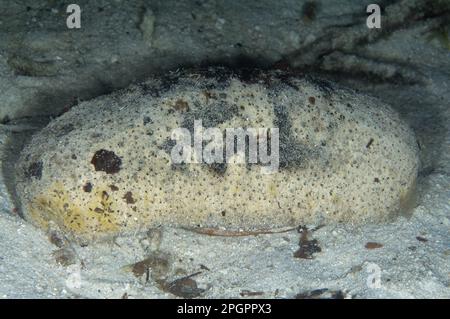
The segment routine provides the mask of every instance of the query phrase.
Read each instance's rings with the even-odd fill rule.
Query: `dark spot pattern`
[[[222,176],[224,175],[227,169],[227,164],[225,163],[210,163],[212,164],[207,164],[209,169],[216,174]]]
[[[91,164],[93,164],[96,171],[102,171],[108,174],[114,174],[120,171],[122,163],[121,157],[119,157],[112,151],[101,149],[96,152],[91,160]]]
[[[88,182],[83,186],[83,190],[86,192],[91,192],[93,187],[93,185],[89,182]]]
[[[314,154],[313,150],[308,150],[306,146],[299,143],[293,139],[291,129],[292,131],[292,126],[288,114],[288,112],[285,107],[277,104],[274,108],[275,118],[274,123],[274,127],[279,129],[279,164],[281,169],[284,169],[304,166],[306,157],[306,154]],[[270,145],[270,140],[267,144]]]
[[[123,200],[124,198],[127,204],[132,204],[136,203],[136,201],[133,197],[132,192],[129,191],[124,195]]]
[[[148,116],[144,116],[143,120],[143,124],[146,125],[150,123],[153,123],[152,119]]]
[[[28,168],[27,168],[25,172],[25,176],[28,178],[35,177],[33,178],[41,179],[42,175],[43,165],[42,161],[38,161],[30,164]]]
[[[169,138],[167,138],[164,142],[159,148],[163,150],[168,154],[170,155],[173,147],[176,145],[176,141]]]
[[[369,147],[373,144],[374,140],[372,137],[366,145],[366,148],[371,148]]]

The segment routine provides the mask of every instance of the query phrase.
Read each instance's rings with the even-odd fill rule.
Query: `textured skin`
[[[223,227],[227,229],[264,230],[307,223],[351,222],[360,223],[383,221],[407,207],[412,198],[419,162],[414,134],[392,109],[377,100],[338,88],[329,83],[280,71],[266,71],[250,70],[233,72],[222,68],[212,68],[206,70],[184,71],[161,78],[152,78],[139,85],[83,103],[53,121],[33,138],[29,145],[24,149],[17,167],[18,183],[17,187],[25,217],[44,229],[55,225],[73,239],[87,241],[107,238],[120,233],[132,233],[162,224],[189,227]],[[193,119],[203,119],[203,127],[280,127],[280,170],[276,174],[262,175],[258,165],[227,165],[221,169],[205,164],[189,164],[178,167],[170,164],[170,138],[172,129],[191,125]]]

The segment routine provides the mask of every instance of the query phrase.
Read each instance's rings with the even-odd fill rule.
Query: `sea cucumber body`
[[[360,223],[383,221],[404,208],[411,198],[419,166],[417,144],[413,133],[398,114],[378,100],[338,88],[331,84],[280,71],[260,71],[234,72],[220,67],[196,71],[184,71],[164,77],[152,78],[141,84],[82,103],[52,122],[34,137],[22,153],[17,166],[17,188],[25,218],[45,229],[55,224],[71,238],[90,241],[138,231],[159,225],[254,230],[270,229],[307,223],[351,222]],[[192,121],[200,119],[204,127],[232,128],[243,127],[265,128],[278,127],[280,134],[280,167],[278,173],[262,174],[260,165],[225,164],[220,166],[201,164],[173,165],[170,152],[172,130],[181,127],[192,128]]]

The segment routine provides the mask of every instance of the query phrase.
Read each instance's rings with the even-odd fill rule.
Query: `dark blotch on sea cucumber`
[[[37,161],[39,162],[33,162],[28,168],[25,172],[25,176],[28,178],[34,177],[38,179],[41,179],[42,175],[43,164],[42,161]]]
[[[144,116],[143,120],[143,124],[145,125],[149,123],[153,123],[152,119],[148,116]]]
[[[136,203],[136,201],[133,197],[132,194],[133,193],[129,191],[124,195],[123,199],[124,198],[127,204],[132,204]]]
[[[88,182],[83,186],[83,190],[86,192],[91,192],[92,190],[93,185],[89,182]]]
[[[96,171],[103,171],[109,174],[113,174],[119,172],[121,168],[122,161],[120,157],[119,157],[112,151],[102,149],[97,151],[96,152],[91,160],[91,164],[93,164]]]
[[[216,174],[222,176],[224,175],[227,169],[227,164],[225,163],[211,163],[213,164],[208,164],[209,169]]]

